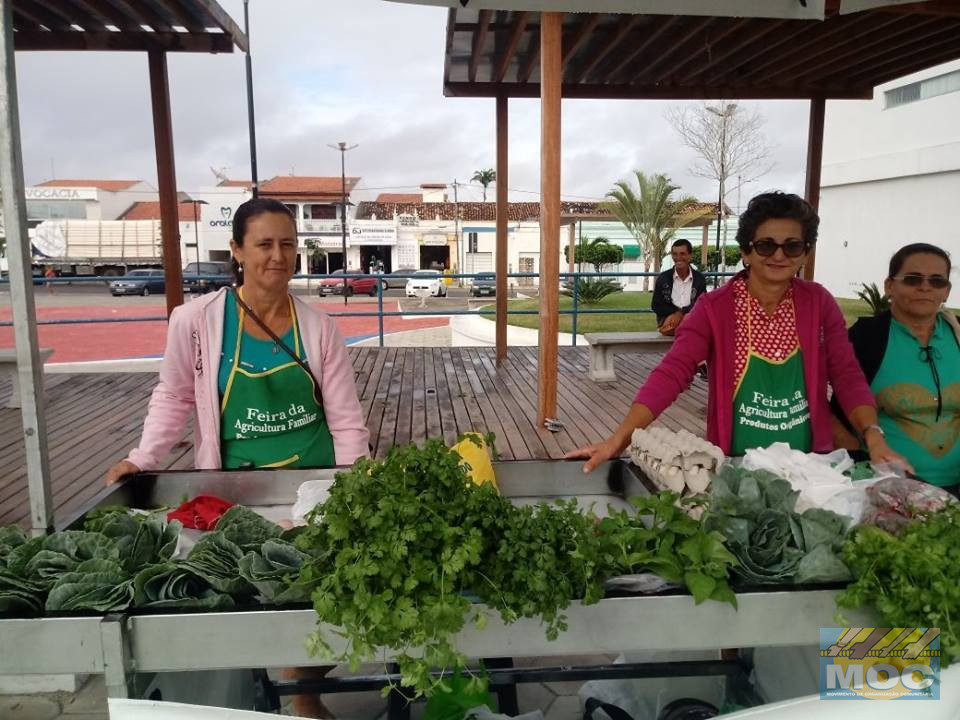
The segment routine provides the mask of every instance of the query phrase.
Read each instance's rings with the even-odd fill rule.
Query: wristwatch
[[[864,427],[861,432],[861,436],[865,438],[867,431],[871,430],[875,430],[880,436],[885,437],[885,432],[881,426],[877,424],[869,424]]]

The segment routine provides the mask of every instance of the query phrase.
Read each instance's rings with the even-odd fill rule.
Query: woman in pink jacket
[[[265,198],[244,202],[235,212],[231,244],[238,278],[237,288],[226,288],[177,308],[170,317],[166,349],[157,384],[151,399],[139,446],[107,472],[108,484],[127,474],[159,467],[192,414],[195,421],[195,463],[198,469],[236,469],[250,467],[325,467],[350,464],[367,453],[369,437],[355,388],[354,373],[339,331],[332,320],[289,293],[289,282],[294,272],[298,245],[294,218],[282,203]]]
[[[875,401],[849,343],[843,315],[832,296],[821,286],[796,277],[816,241],[819,218],[809,203],[795,195],[773,192],[754,197],[740,218],[737,239],[746,269],[722,287],[702,297],[679,328],[672,348],[638,391],[628,415],[613,435],[602,441],[570,452],[566,458],[586,458],[585,473],[625,451],[635,429],[646,427],[690,385],[699,363],[706,361],[709,368],[707,438],[730,456],[742,455],[746,449],[784,442],[803,452],[830,452],[833,448],[831,413],[828,404],[828,383],[832,386],[842,408],[866,443],[873,462],[903,460],[889,448],[877,420]]]

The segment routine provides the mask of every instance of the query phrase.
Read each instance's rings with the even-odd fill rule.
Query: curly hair
[[[749,253],[758,227],[764,222],[771,219],[793,219],[799,221],[802,227],[803,238],[810,246],[816,243],[820,219],[813,207],[805,200],[797,195],[777,191],[759,194],[750,200],[746,209],[740,216],[736,240],[742,252]]]

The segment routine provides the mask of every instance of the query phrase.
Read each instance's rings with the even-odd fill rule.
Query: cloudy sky
[[[442,75],[446,10],[374,0],[250,0],[259,172],[261,179],[280,174],[339,175],[339,153],[326,146],[342,140],[359,146],[347,154],[347,173],[363,178],[354,197],[371,198],[381,191],[414,191],[421,182],[467,182],[476,169],[495,166],[494,102],[486,99],[443,98]],[[31,185],[55,177],[137,178],[156,183],[146,54],[136,53],[20,53],[16,56],[26,183]],[[667,173],[684,191],[710,201],[716,193],[715,184],[689,174],[693,159],[663,116],[672,103],[655,101],[564,101],[563,107],[562,193],[565,198],[597,199],[634,169]],[[178,187],[186,191],[214,184],[212,165],[234,178],[250,177],[243,55],[171,54],[169,61]],[[770,173],[742,190],[742,201],[763,188],[802,191],[807,115],[805,101],[746,103],[761,110],[776,164]],[[539,184],[539,103],[533,100],[510,101],[510,199],[537,200]],[[222,5],[242,27],[242,0],[220,0]],[[461,198],[480,199],[479,187],[467,187]],[[736,206],[736,192],[727,201]]]

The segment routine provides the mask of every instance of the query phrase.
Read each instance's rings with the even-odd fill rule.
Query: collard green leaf
[[[248,508],[238,505],[234,505],[223,514],[216,525],[216,531],[232,542],[244,551],[257,550],[268,540],[279,538],[282,532],[281,528]]]
[[[235,604],[230,596],[213,590],[210,585],[182,563],[171,562],[152,565],[142,569],[134,578],[134,595],[133,606],[140,608],[186,608],[211,610],[220,610],[232,608]]]
[[[26,543],[28,538],[24,530],[17,525],[0,526],[0,569],[6,565],[6,560],[11,551],[15,548]]]
[[[239,547],[218,531],[207,534],[194,546],[183,564],[207,582],[217,591],[235,596],[251,595],[255,589],[240,575],[239,562],[244,555]]]

